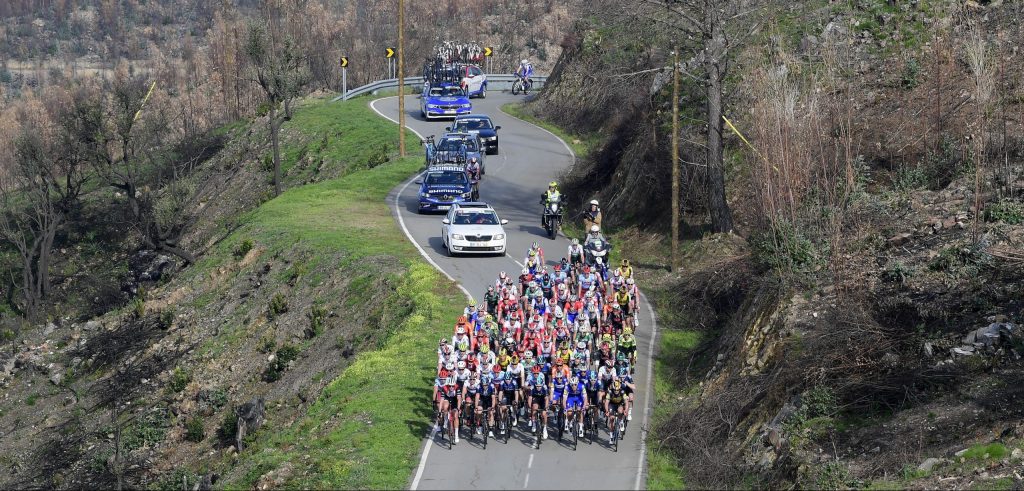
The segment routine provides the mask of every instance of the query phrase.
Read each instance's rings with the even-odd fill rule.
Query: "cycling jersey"
[[[465,335],[461,336],[457,335],[452,338],[451,343],[455,350],[462,352],[468,352],[470,348],[470,344],[471,342],[469,337]]]
[[[623,386],[617,389],[610,387],[607,392],[606,396],[605,396],[609,403],[616,405],[621,404],[624,400],[626,395]]]
[[[553,376],[552,381],[551,387],[554,398],[556,402],[561,399],[563,393],[568,385],[568,380],[563,376]]]
[[[596,275],[591,273],[589,274],[580,274],[578,280],[580,287],[583,291],[589,290],[592,285],[597,281]]]
[[[624,294],[616,291],[615,296],[615,300],[619,305],[623,307],[627,307],[631,301],[631,297],[628,292]]]
[[[543,373],[539,373],[537,374],[532,374],[527,377],[526,384],[529,389],[531,394],[535,396],[543,396],[547,394],[547,386],[545,382],[545,377]]]

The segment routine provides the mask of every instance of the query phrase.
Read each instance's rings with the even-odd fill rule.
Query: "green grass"
[[[388,281],[396,289],[387,293],[398,302],[412,305],[408,313],[386,328],[380,349],[359,353],[341,375],[329,383],[309,410],[291,423],[277,422],[270,413],[267,425],[256,434],[235,465],[226,458],[220,466],[238,466],[224,471],[226,488],[250,488],[264,474],[288,462],[296,469],[285,487],[331,489],[399,488],[407,486],[431,417],[430,394],[437,338],[450,334],[449,321],[457,315],[465,301],[459,289],[421,259],[393,220],[386,197],[389,190],[421,168],[422,160],[418,156],[398,160],[389,151],[387,160],[376,165],[365,165],[376,144],[395,148],[396,126],[380,118],[366,106],[369,99],[361,98],[346,102],[332,103],[318,102],[299,108],[290,123],[312,137],[309,151],[344,166],[341,177],[292,188],[241,217],[239,227],[196,267],[197,274],[205,274],[222,264],[238,261],[232,252],[247,239],[270,254],[301,249],[307,265],[300,269],[309,272],[328,257],[342,257],[337,267],[357,268],[360,259],[387,256],[398,258],[404,268]],[[346,292],[346,298],[362,299],[374,294],[375,271],[367,271],[367,277],[357,276]],[[246,329],[232,329],[224,334],[235,337]],[[321,149],[318,145],[325,135],[329,141]]]
[[[678,465],[674,457],[666,451],[652,448],[648,451],[648,470],[647,489],[652,490],[676,490],[685,488],[685,482],[683,478],[683,471]]]
[[[571,133],[559,127],[532,115],[523,103],[508,103],[501,106],[502,111],[512,116],[538,126],[547,130],[554,134],[563,140],[571,147],[577,158],[584,158],[594,149],[600,141],[600,137],[596,134],[590,135],[579,135]]]
[[[983,460],[981,459],[999,460],[1011,454],[1011,450],[1001,443],[992,443],[988,444],[979,444],[971,447],[961,456],[966,459],[972,459]]]

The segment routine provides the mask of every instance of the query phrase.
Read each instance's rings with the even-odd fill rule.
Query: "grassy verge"
[[[508,103],[501,106],[501,110],[507,114],[536,125],[549,131],[565,141],[571,147],[577,158],[582,158],[588,155],[596,146],[600,140],[600,136],[595,134],[589,135],[579,135],[571,133],[559,127],[539,118],[532,113],[527,105],[522,103]]]
[[[422,161],[417,157],[395,159],[391,153],[397,135],[392,124],[376,116],[367,106],[367,98],[340,103],[315,102],[299,109],[289,125],[311,139],[306,154],[335,161],[343,176],[293,188],[240,218],[241,226],[196,268],[201,272],[229,260],[233,250],[249,239],[270,253],[298,249],[311,253],[304,260],[311,263],[341,256],[341,268],[352,268],[381,257],[396,258],[402,267],[387,278],[392,287],[383,302],[404,309],[384,330],[378,350],[361,352],[337,378],[330,382],[307,410],[292,421],[276,421],[269,407],[268,425],[255,434],[245,452],[214,465],[225,477],[225,488],[252,488],[260,477],[276,469],[286,488],[353,489],[406,487],[430,418],[430,385],[433,376],[435,340],[450,332],[449,324],[465,301],[457,287],[423,261],[413,246],[408,243],[392,217],[386,198],[389,191],[420,168]],[[289,165],[301,164],[295,145],[286,149]],[[387,149],[381,162],[373,161],[375,149]],[[349,289],[359,288],[355,280]]]

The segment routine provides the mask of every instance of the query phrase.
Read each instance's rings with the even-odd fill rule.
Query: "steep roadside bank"
[[[233,128],[227,149],[209,162],[210,168],[239,167],[234,188],[205,204],[213,209],[191,239],[210,246],[195,265],[147,284],[127,306],[86,323],[58,319],[58,325],[29,331],[3,351],[4,389],[0,409],[5,487],[126,486],[177,489],[205,480],[236,487],[403,488],[415,461],[428,418],[419,412],[429,405],[429,382],[433,367],[432,348],[463,301],[461,291],[423,262],[398,229],[384,200],[389,190],[420,167],[420,158],[395,159],[395,130],[358,99],[337,105],[315,100],[301,107],[286,128],[290,133],[285,150],[289,191],[269,201],[259,193],[267,184],[258,126]]]

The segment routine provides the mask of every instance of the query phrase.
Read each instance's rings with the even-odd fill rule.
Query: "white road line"
[[[528,486],[529,480],[530,475],[528,474],[527,473],[524,481],[524,485],[523,487],[525,490]]]
[[[657,322],[654,310],[644,294],[640,293],[641,299],[646,303],[651,321],[652,329],[649,345],[647,361],[646,400],[643,423],[641,429],[641,444],[637,475],[633,490],[640,491],[646,456],[646,438],[648,430],[648,422],[653,402],[652,400],[653,362],[655,350],[655,344],[657,337]]]
[[[529,469],[532,468],[533,458],[534,460],[534,455],[535,454],[531,453],[528,460],[528,464],[527,468]]]

